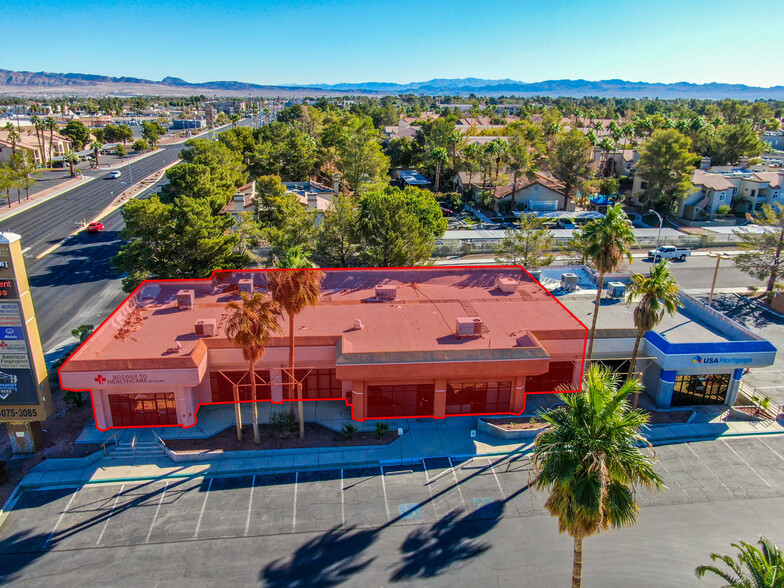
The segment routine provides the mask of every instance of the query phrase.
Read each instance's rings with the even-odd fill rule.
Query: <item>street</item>
[[[111,583],[130,585],[223,585],[229,582],[269,586],[382,586],[391,584],[448,586],[566,586],[571,570],[571,539],[557,534],[556,524],[543,507],[545,496],[531,489],[532,471],[528,454],[466,460],[438,458],[414,465],[325,471],[306,471],[238,477],[172,478],[24,492],[0,529],[0,581],[9,585],[35,585],[55,576],[63,585]],[[761,533],[778,542],[784,539],[784,438],[754,437],[657,447],[658,469],[668,488],[662,492],[640,491],[637,499],[642,508],[637,526],[586,539],[585,586],[628,586],[697,585],[692,571],[714,551],[728,552],[731,540],[755,541]],[[706,579],[698,585],[715,586],[715,582]]]

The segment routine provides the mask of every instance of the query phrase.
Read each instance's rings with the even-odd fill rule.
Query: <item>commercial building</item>
[[[301,382],[306,400],[342,400],[351,406],[353,419],[521,413],[528,395],[577,389],[581,377],[587,329],[537,282],[519,267],[460,268],[326,270],[319,303],[302,311],[295,323],[296,366],[295,381]],[[67,389],[91,391],[97,427],[195,425],[200,404],[251,401],[250,373],[240,351],[226,336],[227,302],[239,299],[238,292],[266,292],[267,272],[222,271],[205,280],[144,282],[60,369],[61,384]],[[288,368],[288,320],[281,317],[282,334],[273,336],[255,370],[258,399],[278,403],[291,397],[292,384]]]

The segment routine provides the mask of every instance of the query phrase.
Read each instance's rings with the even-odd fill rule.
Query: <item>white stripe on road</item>
[[[465,510],[467,510],[466,504],[460,487],[460,483],[456,475],[454,464],[451,457],[448,458],[451,467],[451,471],[455,481],[455,486],[457,489],[460,496],[461,501]]]
[[[30,250],[32,247],[29,246],[27,247],[20,252],[23,254]]]
[[[485,458],[487,459],[494,477],[502,496],[504,500],[506,500],[506,496],[504,491],[500,484],[500,482],[493,466],[493,464],[490,458]]]
[[[247,515],[245,528],[244,532],[244,536],[248,535],[252,509],[253,497],[255,486],[256,475],[254,475],[252,480],[252,484],[249,501],[248,511]]]
[[[383,490],[385,506],[386,510],[387,518],[388,522],[390,519],[391,521],[388,501],[386,488],[385,481],[385,477],[383,466],[380,466],[382,486]]]
[[[766,443],[762,439],[758,438],[756,438],[772,452],[783,461],[784,461],[784,457]]]
[[[690,498],[688,494],[679,483],[675,477],[670,473],[664,465],[661,460],[658,460],[659,465],[661,465],[661,466],[668,475],[674,481],[676,485],[684,494],[688,498]]]
[[[149,542],[150,537],[160,509],[168,486],[168,481],[167,481],[164,488],[158,503],[154,516],[147,534],[145,542]]]
[[[342,525],[345,526],[345,508],[344,485],[344,471],[341,467],[340,474],[341,472],[341,507],[342,521]]]
[[[109,522],[110,521],[119,499],[123,492],[124,488],[124,483],[120,489],[120,490],[116,496],[109,514],[106,519],[105,523],[99,536],[96,542],[96,545],[99,545],[105,532]]]
[[[78,487],[71,496],[65,508],[62,512],[55,525],[52,531],[49,535],[43,546],[43,549],[46,549],[50,542],[53,536],[60,524],[65,514],[69,508],[73,500],[80,490]]]
[[[722,441],[749,469],[751,469],[768,487],[773,488],[750,464],[731,447],[723,438]]]
[[[197,523],[196,529],[194,535],[194,539],[197,538],[199,532],[202,519],[204,513],[212,483],[213,479],[211,478],[209,482],[208,487],[203,503]]]
[[[294,499],[293,508],[293,512],[292,529],[295,530],[296,528],[296,519],[297,501],[298,479],[298,472],[296,472],[295,475]]]

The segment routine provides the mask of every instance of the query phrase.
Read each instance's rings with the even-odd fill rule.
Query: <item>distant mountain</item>
[[[784,85],[767,88],[721,83],[697,84],[682,82],[670,84],[625,81],[617,79],[595,81],[581,80],[551,80],[529,83],[507,79],[496,80],[479,78],[437,79],[406,84],[379,82],[323,84],[262,85],[235,81],[215,81],[200,83],[190,83],[178,77],[166,77],[161,82],[132,77],[115,77],[87,74],[14,71],[0,69],[0,94],[11,95],[186,95],[198,93],[243,96],[247,95],[273,97],[362,94],[375,95],[414,93],[422,95],[471,94],[486,96],[559,96],[580,97],[584,96],[648,98],[693,98],[716,99],[727,98],[750,99],[784,99]]]

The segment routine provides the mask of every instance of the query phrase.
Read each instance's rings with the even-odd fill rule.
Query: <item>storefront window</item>
[[[574,389],[574,362],[552,362],[549,367],[549,371],[544,374],[535,376],[528,376],[526,379],[526,392],[554,392]]]
[[[238,386],[239,401],[252,401],[252,392],[249,371],[220,371],[210,372],[210,382],[212,397],[212,402],[234,402],[234,383]],[[271,387],[265,383],[270,381],[270,372],[266,370],[256,370],[256,400],[271,399]]]
[[[336,369],[297,369],[295,372],[296,379],[302,382],[303,390],[303,398],[308,399],[338,399],[343,397],[341,383],[336,377]],[[288,380],[287,376],[284,380]]]
[[[174,393],[151,393],[147,394],[118,395],[114,394],[109,396],[109,401],[112,418],[113,426],[153,426],[177,424],[177,416],[174,397]]]
[[[382,418],[412,416],[428,416],[433,415],[434,384],[412,384],[408,385],[391,385],[367,386],[367,415],[371,418]]]
[[[676,377],[672,402],[672,406],[720,404],[725,403],[730,381],[730,374],[709,374],[707,375],[681,375]]]
[[[459,414],[498,413],[509,411],[512,381],[499,382],[463,383],[448,384],[446,394],[446,414],[452,415]]]

